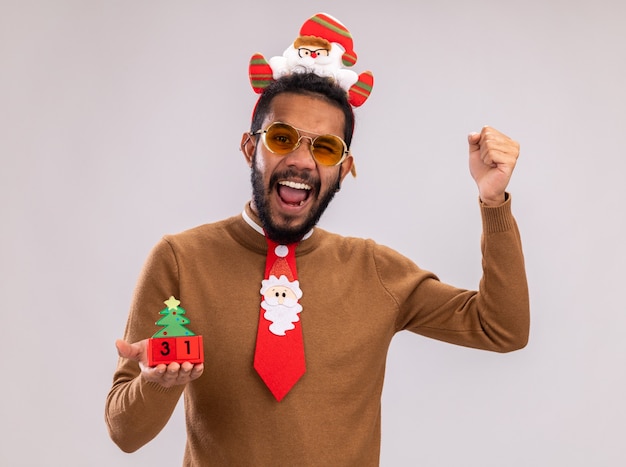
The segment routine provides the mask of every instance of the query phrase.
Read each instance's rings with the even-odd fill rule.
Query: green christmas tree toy
[[[173,296],[164,302],[167,307],[159,312],[164,316],[155,323],[163,327],[148,340],[148,354],[149,366],[155,366],[159,364],[168,364],[174,362],[181,363],[185,362],[198,363],[203,363],[203,347],[202,336],[196,335],[185,326],[191,321],[183,315],[187,312],[180,306],[180,301]]]

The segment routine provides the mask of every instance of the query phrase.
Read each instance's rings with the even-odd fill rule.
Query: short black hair
[[[289,93],[321,97],[328,102],[335,105],[343,111],[345,119],[344,139],[349,149],[354,129],[354,115],[352,107],[348,100],[347,92],[342,88],[331,77],[322,77],[312,73],[293,73],[273,81],[264,89],[254,109],[251,126],[251,133],[260,130],[264,120],[270,111],[272,101],[278,94]]]

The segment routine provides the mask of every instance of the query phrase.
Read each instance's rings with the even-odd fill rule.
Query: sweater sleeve
[[[140,448],[156,436],[162,429],[170,418],[183,391],[184,386],[165,388],[158,384],[146,381],[141,375],[141,369],[136,362],[126,359],[120,358],[113,379],[113,383],[106,400],[105,419],[112,440],[125,452],[132,452]],[[179,297],[178,272],[175,256],[169,243],[164,239],[155,246],[145,263],[136,286],[123,340],[132,343],[151,337],[158,328],[154,326],[159,312],[163,307],[163,301],[172,295]]]
[[[460,289],[443,283],[433,274],[425,272],[407,259],[400,268],[389,258],[388,253],[378,255],[376,259],[381,280],[398,305],[397,330],[406,329],[422,335],[458,345],[500,352],[514,351],[524,347],[528,340],[530,319],[528,289],[519,230],[512,214],[510,196],[503,205],[496,207],[481,206],[483,231],[481,242],[483,276],[476,291]]]

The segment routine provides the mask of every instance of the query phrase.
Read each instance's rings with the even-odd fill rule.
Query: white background
[[[467,169],[466,135],[488,123],[520,141],[523,150],[510,189],[523,238],[531,293],[532,329],[528,348],[504,356],[452,346],[406,333],[398,335],[390,350],[383,404],[382,466],[626,466],[626,347],[624,187],[626,116],[626,3],[616,0],[435,1],[333,2],[146,0],[1,0],[0,5],[0,281],[2,350],[0,393],[0,466],[180,466],[185,435],[180,409],[159,437],[135,454],[124,454],[109,440],[104,423],[104,404],[117,358],[113,343],[122,334],[135,281],[148,251],[161,236],[239,213],[250,195],[248,169],[237,147],[256,99],[247,77],[249,56],[258,51],[269,57],[282,54],[307,18],[321,10],[340,18],[352,32],[359,59],[353,70],[375,72],[373,96],[358,111],[354,147],[359,177],[347,180],[321,225],[339,233],[373,238],[396,249],[455,285],[475,289],[480,276],[480,224],[476,189]]]

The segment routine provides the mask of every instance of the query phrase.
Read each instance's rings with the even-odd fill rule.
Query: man
[[[517,143],[491,127],[468,136],[471,173],[478,186],[483,224],[482,242],[484,274],[477,292],[447,286],[400,254],[366,239],[345,238],[314,227],[354,164],[354,156],[347,151],[352,138],[353,114],[345,92],[328,78],[298,73],[275,80],[262,94],[255,109],[251,131],[243,134],[240,147],[252,172],[253,199],[241,215],[164,238],[152,251],[138,284],[129,317],[125,339],[116,343],[121,358],[107,402],[106,417],[112,439],[125,451],[134,451],[149,441],[163,428],[184,391],[187,435],[184,465],[289,465],[378,466],[380,439],[380,404],[387,351],[393,335],[403,329],[459,345],[501,352],[512,351],[526,346],[529,326],[528,296],[521,245],[506,189],[520,150]],[[306,370],[279,398],[253,366],[260,329],[265,327],[259,291],[270,241],[295,247],[301,311],[290,319],[303,334]],[[172,294],[183,303],[195,332],[204,338],[205,364],[176,363],[147,367],[146,339],[154,332],[155,311]],[[331,135],[341,135],[346,145],[338,151],[332,144],[342,145]],[[292,278],[287,279],[273,285],[289,288]],[[293,335],[294,330],[286,325],[282,334]],[[338,158],[324,159],[328,151]]]

